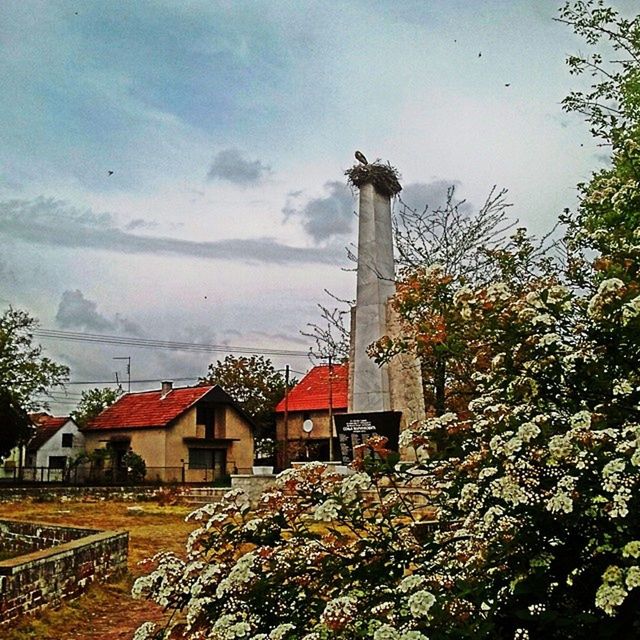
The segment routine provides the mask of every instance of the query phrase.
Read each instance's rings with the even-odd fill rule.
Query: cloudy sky
[[[344,247],[355,241],[355,198],[343,180],[356,148],[396,165],[402,174],[404,199],[415,206],[439,205],[448,184],[457,184],[457,193],[477,208],[494,184],[508,189],[513,215],[537,233],[547,230],[563,207],[575,205],[575,184],[602,165],[603,157],[578,116],[563,114],[559,102],[577,82],[569,76],[564,59],[584,46],[563,26],[553,21],[560,3],[549,0],[370,0],[333,1],[151,0],[136,2],[89,0],[2,0],[0,8],[0,310],[11,304],[31,311],[45,329],[152,339],[304,352],[310,344],[299,331],[317,318],[317,302],[327,303],[324,288],[350,300],[356,287]],[[187,378],[199,375],[220,355],[42,339],[48,354],[71,366],[71,381],[126,379],[123,362],[112,358],[131,356],[133,379]],[[305,356],[274,356],[275,364],[303,372],[310,365]],[[74,385],[58,411],[69,410],[83,386]]]

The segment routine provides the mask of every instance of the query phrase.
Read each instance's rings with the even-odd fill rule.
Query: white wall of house
[[[85,446],[84,435],[80,432],[76,423],[70,418],[54,435],[41,446],[36,455],[35,467],[50,467],[50,457],[67,457],[67,462],[85,450]],[[63,446],[63,441],[65,445],[71,442],[71,446]]]

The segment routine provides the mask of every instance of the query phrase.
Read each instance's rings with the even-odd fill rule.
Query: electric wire
[[[107,344],[143,348],[162,349],[208,353],[228,353],[255,354],[294,357],[308,357],[308,352],[300,350],[274,349],[255,347],[224,345],[194,343],[151,339],[67,331],[39,328],[33,332],[38,338],[76,342]]]

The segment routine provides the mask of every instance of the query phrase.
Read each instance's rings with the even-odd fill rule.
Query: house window
[[[196,423],[199,425],[204,425],[205,429],[205,438],[212,439],[215,437],[215,407],[206,405],[200,405],[196,407]]]
[[[62,447],[65,448],[69,448],[73,447],[73,434],[71,433],[66,433],[62,434]]]
[[[49,456],[49,469],[64,469],[66,466],[67,456]]]
[[[216,475],[220,475],[224,474],[226,465],[226,451],[217,449],[207,449],[189,448],[189,469],[216,469]]]

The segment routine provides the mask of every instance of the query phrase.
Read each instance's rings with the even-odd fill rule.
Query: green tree
[[[25,411],[32,411],[45,405],[35,397],[47,393],[51,387],[61,385],[68,379],[69,371],[68,367],[56,363],[44,355],[42,347],[33,343],[34,332],[38,325],[38,321],[24,311],[10,307],[0,318],[0,384]]]
[[[96,388],[83,391],[79,402],[76,408],[70,415],[80,427],[86,426],[90,421],[101,413],[105,409],[110,406],[119,398],[120,391],[110,388]]]
[[[47,406],[41,396],[47,393],[51,387],[62,385],[68,377],[68,367],[56,363],[44,355],[42,346],[34,344],[34,331],[39,323],[26,312],[11,307],[0,316],[0,423],[2,430],[2,444],[0,448],[0,455],[5,455],[17,444],[26,442],[31,433],[27,413]]]
[[[284,397],[285,387],[285,378],[282,372],[276,370],[271,361],[263,356],[253,355],[249,357],[228,355],[223,361],[218,360],[215,364],[210,364],[206,375],[199,380],[201,384],[219,385],[230,394],[249,416],[253,418],[261,430],[264,436],[275,424],[275,406]],[[296,381],[290,381],[291,387]]]
[[[27,413],[15,401],[13,397],[6,389],[0,388],[0,459],[6,457],[15,446],[26,443],[33,433],[33,427]]]

